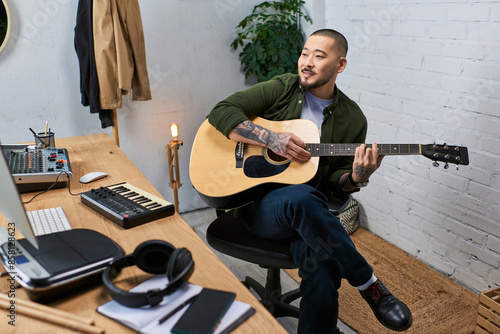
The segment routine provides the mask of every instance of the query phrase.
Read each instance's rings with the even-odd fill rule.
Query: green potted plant
[[[256,75],[259,82],[267,80],[277,75],[285,73],[297,73],[297,61],[302,49],[304,41],[304,35],[300,24],[302,18],[312,24],[311,18],[301,10],[306,1],[298,0],[282,0],[280,1],[267,1],[255,6],[251,14],[244,18],[235,28],[241,30],[230,46],[235,50],[239,47],[244,47],[239,55],[246,79],[252,75]]]

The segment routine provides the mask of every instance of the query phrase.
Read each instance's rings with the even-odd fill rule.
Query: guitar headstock
[[[469,163],[468,151],[467,147],[454,146],[450,146],[445,144],[441,145],[433,144],[427,145],[421,145],[422,155],[434,161],[441,161],[447,163],[451,163],[461,165],[468,165]]]

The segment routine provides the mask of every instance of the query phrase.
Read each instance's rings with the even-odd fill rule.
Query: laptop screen
[[[26,239],[35,247],[38,248],[38,243],[28,219],[17,188],[15,184],[5,156],[2,149],[0,161],[0,214],[9,222],[9,226],[7,227],[9,234],[15,233],[15,238],[19,240],[19,232],[23,234]]]

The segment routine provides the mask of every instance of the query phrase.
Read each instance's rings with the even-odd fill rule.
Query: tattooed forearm
[[[231,130],[228,135],[229,138],[235,141],[262,146],[267,148],[276,154],[296,162],[302,163],[310,159],[310,153],[305,149],[306,145],[296,136],[292,133],[284,132],[275,132],[262,127],[250,121],[243,121]]]
[[[353,186],[349,180],[348,173],[346,173],[342,175],[338,181],[338,185],[339,189],[343,191],[348,192],[352,191],[356,189],[357,188]]]
[[[368,180],[368,179],[373,172],[374,171],[370,169],[363,166],[359,166],[354,169],[353,173],[357,175],[358,176],[357,178],[361,180]]]
[[[286,143],[287,143],[286,139],[290,137],[290,135],[286,133],[272,132],[269,138],[269,141],[267,147],[278,154],[284,155],[283,154],[285,153],[286,149]]]
[[[346,192],[350,192],[358,188],[352,184],[352,183],[349,179],[349,173],[345,173],[340,177],[338,181],[338,185],[339,189]],[[355,174],[357,175],[356,179],[363,180],[358,182],[366,182],[369,178],[372,173],[371,169],[367,168],[364,166],[357,166],[353,171],[353,175]]]
[[[272,132],[260,126],[259,126],[248,120],[241,123],[234,128],[234,133],[239,136],[243,137],[260,144],[264,146],[268,145],[271,133]]]

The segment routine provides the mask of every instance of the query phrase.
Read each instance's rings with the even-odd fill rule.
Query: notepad
[[[181,287],[172,294],[164,297],[163,301],[158,305],[154,307],[131,308],[124,306],[113,300],[112,300],[96,308],[98,312],[110,318],[115,320],[136,331],[147,334],[161,334],[170,333],[172,328],[185,312],[189,306],[187,305],[164,322],[158,325],[158,320],[173,310],[178,306],[191,297],[200,293],[203,287],[189,283],[184,283]],[[214,333],[219,334],[229,333],[253,314],[256,311],[248,304],[235,300],[231,305],[217,327]],[[144,292],[153,289],[164,288],[168,282],[166,275],[157,275],[130,290],[132,292]]]

